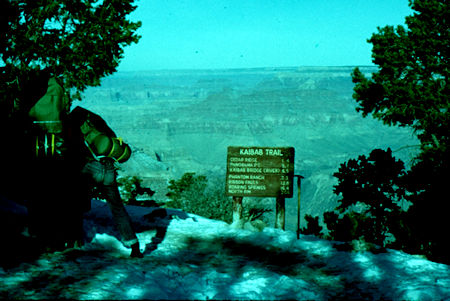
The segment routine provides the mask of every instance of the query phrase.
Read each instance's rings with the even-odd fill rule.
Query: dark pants
[[[133,229],[131,220],[124,206],[120,196],[116,179],[116,170],[113,161],[109,159],[104,159],[101,161],[92,161],[87,163],[84,167],[82,171],[84,175],[88,176],[92,184],[99,189],[99,191],[109,204],[115,223],[122,238],[123,244],[128,247],[138,242],[134,229]]]
[[[75,241],[81,241],[83,237],[82,222],[83,212],[86,211],[86,194],[83,194],[83,188],[77,187],[78,183],[81,178],[74,167],[65,160],[34,160],[25,174],[28,179],[29,187],[23,187],[26,191],[27,199],[26,205],[28,209],[30,234],[39,239],[43,246],[58,249],[73,245]]]

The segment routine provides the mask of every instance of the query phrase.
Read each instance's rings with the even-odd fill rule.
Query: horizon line
[[[161,72],[170,71],[214,71],[237,70],[262,70],[285,69],[291,69],[314,68],[357,68],[355,67],[364,68],[377,68],[377,65],[333,65],[329,66],[321,65],[305,65],[301,66],[288,66],[256,67],[232,67],[228,68],[224,67],[220,68],[160,68],[140,70],[118,70],[113,73],[142,72],[153,72],[157,71]]]

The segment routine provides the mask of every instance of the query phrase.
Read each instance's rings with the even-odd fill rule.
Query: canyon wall
[[[356,103],[352,98],[353,86],[350,75],[353,67],[303,67],[299,68],[271,68],[249,69],[159,71],[118,73],[103,80],[101,87],[90,88],[85,92],[83,102],[74,104],[88,108],[104,117],[113,129],[131,145],[134,153],[131,159],[122,166],[121,175],[137,175],[156,191],[155,200],[164,200],[168,181],[179,177],[187,171],[225,179],[227,146],[291,146],[295,148],[295,173],[305,177],[302,183],[302,214],[320,215],[326,210],[334,209],[338,197],[332,193],[336,181],[332,174],[337,171],[340,164],[361,154],[368,154],[374,148],[391,148],[396,156],[409,163],[417,148],[407,146],[419,144],[409,130],[386,126],[370,117],[364,118],[355,111]],[[293,230],[296,226],[296,189],[293,198],[286,200],[287,228]],[[368,74],[374,71],[374,67],[363,67],[362,71]],[[269,203],[276,201],[267,199],[260,201]]]

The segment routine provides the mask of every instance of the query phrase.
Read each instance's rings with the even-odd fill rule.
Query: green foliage
[[[155,193],[149,188],[142,186],[142,179],[135,176],[128,176],[126,177],[121,177],[117,179],[117,181],[121,194],[122,200],[123,198],[124,203],[131,204],[138,204],[136,199],[138,196],[147,194],[148,197],[150,197]]]
[[[19,173],[30,173],[22,170],[18,171],[12,162],[23,162],[27,157],[26,150],[30,147],[26,143],[27,139],[26,134],[29,129],[27,114],[32,105],[46,92],[49,75],[60,79],[67,93],[72,94],[72,99],[80,99],[80,94],[87,86],[98,86],[102,77],[114,73],[123,55],[123,48],[138,41],[140,37],[134,34],[141,22],[132,22],[126,17],[136,8],[131,0],[13,0],[0,0],[0,134],[8,147],[1,147],[0,154],[2,158],[7,158],[5,173],[11,175],[9,182],[2,190],[18,191],[16,178],[20,177]]]
[[[245,206],[242,218],[246,221],[252,221],[259,220],[266,221],[266,219],[265,214],[274,211],[271,209],[260,205],[259,202],[251,202],[249,205],[247,201],[246,204],[250,206]]]
[[[319,225],[319,216],[313,217],[310,215],[306,214],[305,217],[307,224],[306,228],[302,228],[301,231],[302,234],[309,235],[314,235],[318,237],[322,237],[323,235],[322,233],[323,227]]]
[[[364,117],[371,113],[374,117],[390,125],[409,126],[415,131],[421,143],[421,152],[416,159],[422,166],[411,170],[412,174],[420,170],[422,179],[416,182],[426,183],[427,188],[421,187],[410,187],[411,191],[418,191],[432,189],[437,186],[436,179],[447,175],[444,166],[448,166],[449,154],[450,115],[448,111],[450,104],[448,80],[449,76],[450,32],[448,24],[450,17],[450,8],[447,1],[429,0],[417,0],[412,2],[411,7],[418,12],[406,18],[407,28],[400,26],[396,28],[389,26],[379,28],[379,32],[373,35],[369,41],[373,46],[373,62],[379,66],[379,71],[375,73],[368,79],[356,68],[353,74],[353,81],[356,83],[354,97],[358,104],[357,110],[362,112]]]
[[[433,156],[428,156],[413,166],[407,176],[407,188],[410,192],[408,199],[412,204],[408,211],[404,216],[405,226],[409,234],[407,247],[413,252],[421,253],[434,260],[450,264],[450,247],[448,243],[448,237],[445,233],[449,227],[447,206],[448,200],[448,173],[450,169],[449,161],[450,155],[448,151],[444,155],[440,152],[435,152]]]
[[[185,173],[179,180],[169,180],[168,191],[167,195],[170,200],[166,205],[168,207],[177,208],[187,212],[193,213],[207,218],[221,220],[231,224],[232,220],[232,201],[230,197],[226,196],[225,192],[224,181],[219,177],[209,181],[205,175],[195,175],[195,173]],[[265,214],[273,210],[266,207],[258,201],[256,201],[252,198],[247,198],[244,200],[245,204],[242,219],[249,222],[257,220],[265,221]]]
[[[363,155],[359,156],[357,160],[352,159],[340,165],[339,171],[333,175],[338,178],[338,183],[334,188],[335,194],[343,196],[337,209],[345,209],[358,203],[367,205],[367,210],[373,217],[381,216],[386,212],[391,212],[399,209],[399,202],[405,197],[405,189],[403,188],[404,164],[401,160],[397,160],[392,156],[392,152],[389,147],[387,151],[376,149],[372,151],[368,157]]]
[[[178,180],[170,180],[168,187],[169,191],[167,195],[171,200],[166,206],[174,208],[178,208],[184,211],[192,213],[212,219],[222,220],[229,223],[232,221],[232,203],[229,197],[225,195],[224,183],[217,179],[211,183],[208,183],[208,179],[203,175],[195,175],[195,173],[186,173]]]
[[[400,26],[388,26],[381,28],[368,41],[373,44],[372,57],[375,64],[379,66],[379,71],[375,73],[368,79],[356,68],[352,76],[356,85],[354,89],[354,97],[358,104],[357,110],[362,112],[363,116],[370,114],[390,125],[410,126],[418,133],[423,149],[439,147],[442,143],[448,145],[448,139],[450,115],[448,114],[449,102],[449,89],[448,84],[450,43],[448,21],[450,17],[450,7],[446,1],[430,0],[416,0],[410,5],[417,13],[406,18],[407,28]]]
[[[341,165],[338,172],[333,175],[339,180],[334,190],[335,194],[342,196],[335,213],[331,212],[324,215],[324,220],[329,230],[330,237],[339,240],[350,240],[363,238],[367,241],[383,246],[387,243],[386,239],[391,236],[390,226],[394,218],[401,209],[401,203],[405,196],[404,181],[405,172],[403,162],[394,158],[390,149],[386,151],[376,149],[371,152],[369,157],[359,155],[358,160],[352,159]]]
[[[167,194],[168,197],[174,200],[179,199],[184,195],[185,195],[189,192],[193,192],[193,190],[204,191],[207,186],[207,179],[204,175],[195,176],[195,173],[186,173],[178,180],[170,180],[168,188],[170,190]]]
[[[39,0],[22,0],[18,1],[2,1],[0,9],[0,64],[1,102],[11,102],[16,98],[22,82],[27,80],[34,71],[47,69],[54,75],[63,77],[64,86],[68,91],[73,88],[75,98],[79,98],[81,92],[88,86],[95,86],[100,84],[100,78],[115,72],[118,65],[123,56],[123,48],[138,41],[140,37],[134,33],[142,23],[128,21],[127,16],[137,7],[133,5],[133,0],[106,0],[102,1],[92,0],[57,0],[53,1]]]
[[[367,79],[357,67],[351,75],[355,84],[354,97],[358,104],[357,108],[364,116],[371,115],[389,125],[407,126],[413,129],[421,143],[421,151],[410,170],[404,178],[404,187],[408,192],[406,197],[412,204],[408,212],[397,215],[402,221],[393,223],[392,228],[397,229],[397,237],[403,237],[404,242],[395,242],[401,247],[414,252],[420,252],[439,261],[448,262],[449,247],[440,231],[448,228],[447,218],[444,214],[445,199],[450,157],[449,143],[450,123],[450,115],[448,111],[450,104],[448,81],[449,76],[450,32],[448,24],[450,17],[450,9],[448,1],[432,0],[415,0],[410,2],[411,8],[417,12],[405,18],[406,26],[388,26],[381,28],[367,41],[373,44],[372,58],[375,64],[379,66],[379,70]]]
[[[329,231],[328,238],[335,240],[342,241],[346,241],[359,240],[363,239],[367,241],[373,241],[375,235],[377,234],[373,232],[373,224],[374,226],[373,219],[365,214],[360,213],[352,211],[346,212],[345,214],[341,214],[336,211],[333,212],[329,211],[324,213],[324,221],[326,224]]]

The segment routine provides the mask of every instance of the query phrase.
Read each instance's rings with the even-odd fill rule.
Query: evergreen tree
[[[20,108],[18,95],[27,81],[34,80],[34,75],[39,71],[44,69],[56,76],[61,76],[64,81],[64,86],[68,91],[72,91],[75,98],[80,98],[80,93],[88,86],[96,86],[100,84],[100,79],[115,72],[118,65],[123,56],[123,48],[138,41],[140,37],[135,33],[141,22],[132,22],[126,18],[136,7],[131,0],[16,0],[0,0],[0,100],[2,108],[9,111]]]
[[[389,125],[410,126],[415,130],[422,145],[422,151],[447,148],[449,139],[448,135],[450,118],[448,114],[449,102],[449,91],[448,82],[449,72],[450,32],[448,22],[450,18],[450,9],[448,1],[432,0],[418,0],[409,3],[416,14],[406,17],[407,29],[403,26],[388,26],[381,28],[367,41],[373,44],[372,57],[375,64],[379,66],[378,72],[372,74],[372,78],[367,78],[356,68],[352,74],[353,80],[356,83],[354,97],[358,104],[357,111],[361,111],[364,117],[369,114]]]
[[[408,198],[413,204],[405,218],[404,228],[408,229],[408,245],[411,250],[422,252],[440,261],[447,261],[450,250],[446,241],[447,236],[441,232],[449,228],[448,219],[445,212],[450,153],[449,148],[450,116],[448,112],[450,102],[448,85],[450,44],[449,33],[450,8],[448,0],[410,0],[410,7],[416,12],[406,18],[406,26],[387,26],[379,29],[368,41],[373,44],[372,57],[374,62],[380,68],[367,79],[357,67],[352,74],[353,82],[357,84],[354,89],[354,97],[358,104],[357,110],[362,112],[363,116],[371,115],[387,124],[413,128],[421,144],[421,151],[407,176]]]
[[[170,180],[169,182],[167,195],[170,200],[165,206],[180,209],[186,212],[192,213],[212,219],[222,220],[230,223],[232,219],[232,203],[225,194],[225,192],[222,179],[214,179],[211,183],[206,176],[188,172],[183,175],[179,180]]]
[[[390,149],[386,151],[375,149],[370,153],[369,157],[362,155],[356,160],[352,159],[341,165],[338,172],[333,175],[338,178],[338,184],[334,186],[334,192],[342,197],[335,212],[325,214],[324,219],[330,232],[330,237],[340,240],[350,240],[364,238],[364,240],[384,246],[388,243],[386,239],[395,234],[392,230],[401,209],[405,194],[403,182],[404,166],[403,162],[394,158]]]
[[[25,176],[30,173],[25,162],[27,155],[26,148],[27,112],[46,91],[48,76],[54,76],[60,79],[66,91],[71,94],[72,99],[80,99],[80,93],[89,86],[96,86],[100,84],[100,79],[115,72],[118,65],[123,56],[123,48],[133,43],[137,43],[140,37],[134,32],[140,27],[140,22],[132,22],[127,17],[136,7],[131,0],[0,0],[0,133],[3,141],[0,150],[0,155],[4,161],[2,171],[7,175],[1,185],[0,193],[16,197],[26,190],[22,187],[26,181]]]
[[[305,217],[304,217],[307,223],[307,224],[306,228],[302,228],[301,231],[302,234],[310,235],[314,235],[318,237],[322,237],[323,236],[322,231],[323,230],[322,226],[319,225],[319,217],[317,216],[314,217],[308,214],[306,214]]]

